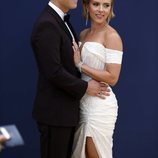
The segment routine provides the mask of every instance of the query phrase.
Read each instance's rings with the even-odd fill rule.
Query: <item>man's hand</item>
[[[110,93],[109,85],[103,82],[98,82],[94,80],[90,80],[88,83],[88,87],[86,93],[91,96],[98,96],[100,98],[105,99],[107,95],[108,97],[110,95],[109,91]]]
[[[0,151],[4,148],[3,146],[3,142],[4,144],[7,139],[2,135],[0,135]]]

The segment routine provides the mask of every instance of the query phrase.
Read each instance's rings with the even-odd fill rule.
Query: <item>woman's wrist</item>
[[[76,66],[80,72],[82,71],[82,67],[83,63],[81,60]]]

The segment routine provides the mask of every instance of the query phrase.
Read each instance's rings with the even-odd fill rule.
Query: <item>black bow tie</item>
[[[65,14],[64,17],[64,22],[69,22],[70,16],[70,14]]]

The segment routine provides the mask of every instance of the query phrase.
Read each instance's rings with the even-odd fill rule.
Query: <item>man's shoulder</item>
[[[51,15],[47,9],[46,7],[40,14],[37,18],[36,23],[46,22],[50,22],[54,21],[53,18],[54,20],[53,15]]]

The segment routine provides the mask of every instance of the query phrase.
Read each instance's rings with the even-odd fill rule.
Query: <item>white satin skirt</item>
[[[87,137],[92,137],[94,143],[98,154],[100,158],[112,158],[113,135],[114,130],[118,112],[118,107],[116,98],[114,94],[111,89],[111,93],[110,96],[107,96],[106,99],[101,99],[97,97],[88,96],[86,93],[81,100],[80,111],[80,122],[75,134],[73,148],[72,158],[86,158],[85,151],[86,136]]]

